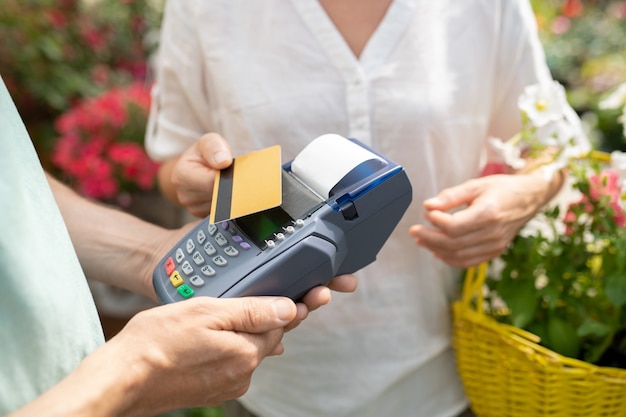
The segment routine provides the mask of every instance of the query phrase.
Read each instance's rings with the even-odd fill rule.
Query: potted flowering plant
[[[486,312],[498,320],[539,336],[541,345],[561,355],[601,366],[626,367],[626,205],[626,155],[618,151],[608,154],[592,151],[582,141],[582,130],[570,113],[562,86],[556,84],[549,86],[530,86],[520,98],[524,128],[518,136],[506,142],[493,141],[505,164],[522,169],[525,163],[520,155],[554,150],[548,163],[543,163],[540,168],[550,174],[562,169],[567,177],[565,188],[545,209],[525,226],[501,256],[490,264],[485,283]],[[600,105],[605,108],[623,106],[626,98],[626,84]]]
[[[563,417],[626,417],[626,367],[622,361],[626,326],[626,216],[622,207],[626,161],[622,152],[608,154],[591,150],[578,118],[567,104],[563,87],[556,83],[528,86],[518,101],[523,123],[522,131],[509,141],[493,140],[493,146],[502,163],[520,171],[538,169],[549,175],[564,174],[566,181],[561,193],[524,227],[499,258],[467,270],[460,299],[453,303],[453,339],[457,369],[474,413],[479,417],[517,417],[540,416]],[[609,97],[604,106],[624,103],[623,97]]]
[[[124,205],[123,201],[130,193],[140,190],[153,190],[159,165],[148,157],[143,146],[143,142],[150,104],[150,88],[142,83],[134,83],[124,87],[113,88],[98,96],[80,101],[56,120],[55,126],[60,136],[56,139],[51,159],[53,163],[73,186],[84,196],[95,199]]]

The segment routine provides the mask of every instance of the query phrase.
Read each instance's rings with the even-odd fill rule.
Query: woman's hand
[[[490,260],[500,255],[526,222],[532,218],[559,190],[563,181],[562,175],[558,174],[551,180],[545,179],[542,172],[538,171],[531,174],[507,175],[493,175],[470,180],[460,185],[443,190],[435,197],[424,201],[425,217],[430,225],[414,225],[409,230],[410,235],[416,239],[416,243],[432,251],[436,257],[452,266],[464,268]]]
[[[182,154],[163,163],[159,172],[159,185],[164,195],[173,201],[185,207],[193,215],[199,217],[206,217],[210,211],[214,183],[216,172],[229,166],[232,162],[232,154],[229,146],[225,139],[216,133],[209,133],[204,135]]]

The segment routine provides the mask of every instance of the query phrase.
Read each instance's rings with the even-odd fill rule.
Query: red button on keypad
[[[175,265],[174,261],[172,257],[168,257],[164,265],[167,276],[170,276],[175,269]]]

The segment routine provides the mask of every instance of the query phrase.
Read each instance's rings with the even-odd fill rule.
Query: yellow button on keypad
[[[180,274],[176,269],[170,276],[169,279],[172,284],[174,287],[178,287],[184,283],[184,281]]]

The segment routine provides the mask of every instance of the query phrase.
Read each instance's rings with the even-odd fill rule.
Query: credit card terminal
[[[161,303],[169,303],[199,296],[232,297],[259,295],[274,295],[287,296],[297,302],[312,287],[326,284],[336,275],[353,273],[374,261],[376,256],[410,204],[412,197],[412,187],[403,168],[355,139],[347,139],[338,135],[331,134],[321,136],[310,143],[291,161],[282,166],[282,202],[279,206],[212,225],[207,216],[174,247],[157,266],[153,274],[153,284]]]

